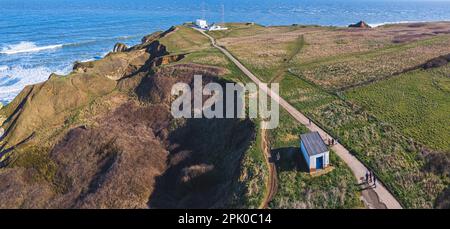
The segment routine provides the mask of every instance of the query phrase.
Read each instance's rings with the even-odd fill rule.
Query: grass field
[[[205,37],[193,29],[185,26],[177,26],[176,31],[172,32],[168,35],[160,39],[160,42],[167,47],[169,52],[173,54],[188,53],[197,51],[205,49],[211,46],[209,40]]]
[[[291,70],[296,74],[329,90],[340,90],[355,85],[363,84],[371,81],[383,79],[390,76],[421,64],[432,58],[449,53],[450,53],[450,36],[441,36],[404,44],[394,44],[378,49],[361,53],[343,54],[313,60],[309,62],[296,62],[291,66]]]
[[[345,96],[349,99],[372,113],[381,120],[391,123],[406,135],[436,150],[450,151],[450,80],[449,76],[450,72],[450,65],[438,69],[428,70],[419,70],[367,86],[354,89],[345,93]]]
[[[318,177],[312,177],[304,170],[304,166],[300,162],[299,138],[300,134],[308,132],[306,128],[294,120],[287,112],[283,110],[280,116],[280,125],[277,129],[270,131],[270,140],[273,154],[280,154],[280,160],[277,164],[278,178],[278,188],[277,193],[269,206],[272,208],[358,208],[363,206],[359,198],[360,194],[355,178],[349,168],[331,151],[330,162],[335,168],[332,172]]]
[[[221,52],[214,48],[208,48],[201,50],[187,54],[185,58],[176,63],[191,63],[221,67],[226,69],[226,73],[222,77],[227,80],[235,82],[249,82],[249,79],[231,62]]]
[[[304,44],[304,40],[301,34],[291,34],[288,36],[280,36],[280,34],[290,33],[301,28],[292,26],[288,27],[284,26],[264,27],[257,25],[232,24],[229,30],[225,31],[215,31],[208,33],[217,39],[218,44],[227,47],[228,50],[239,57],[239,59],[245,66],[258,75],[262,81],[266,82],[270,81],[286,68],[286,64],[297,54]]]
[[[285,26],[263,27],[256,25],[234,24],[226,31],[209,32],[218,40],[219,45],[224,46],[263,81],[268,82],[278,75],[280,68],[288,68],[294,73],[328,90],[337,90],[346,89],[347,87],[385,78],[420,64],[434,57],[445,54],[450,53],[450,35],[444,31],[450,26],[447,24],[399,26],[387,26],[369,30],[358,30],[334,27],[296,26]],[[291,57],[289,56],[297,50],[294,46],[301,36],[301,51]],[[286,63],[287,58],[291,60]]]
[[[330,94],[316,86],[307,82],[300,78],[292,75],[286,75],[280,86],[283,97],[294,106],[305,113],[335,137],[363,162],[375,171],[381,179],[397,197],[404,206],[412,208],[432,207],[436,198],[449,183],[448,177],[444,177],[424,171],[426,161],[421,158],[421,149],[414,140],[407,138],[394,127],[388,123],[379,120],[363,109],[352,105],[334,95]]]

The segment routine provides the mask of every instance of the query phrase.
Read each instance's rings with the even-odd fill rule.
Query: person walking
[[[311,119],[308,119],[309,123],[310,126],[312,123]]]
[[[375,175],[373,175],[373,178],[374,188],[376,188],[377,184],[376,185],[377,179]]]
[[[365,177],[366,179],[365,178],[366,183],[369,183],[369,171],[366,171]]]
[[[372,181],[372,173],[373,172],[369,171],[369,179],[368,183],[371,183]]]

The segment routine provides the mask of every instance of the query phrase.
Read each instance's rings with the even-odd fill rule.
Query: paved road
[[[210,39],[212,45],[224,54],[245,74],[266,93],[274,100],[279,102],[280,106],[284,108],[289,113],[299,122],[306,126],[310,131],[318,131],[322,138],[326,140],[332,138],[329,134],[313,123],[309,125],[309,119],[286,101],[277,94],[275,93],[262,82],[239,61],[224,48],[216,44],[215,39],[204,32],[204,31],[197,29],[197,30]],[[365,174],[368,169],[340,143],[338,143],[332,147],[333,151],[344,161],[351,170],[357,179],[356,181],[360,183],[365,176]],[[387,189],[384,185],[378,183],[377,187],[372,189],[378,197],[378,201],[389,209],[402,209],[401,205]],[[372,198],[364,198],[369,208],[377,208],[380,204],[371,202]]]

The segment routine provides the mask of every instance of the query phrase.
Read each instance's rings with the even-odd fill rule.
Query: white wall
[[[316,158],[321,157],[322,155],[324,164],[323,166],[325,167],[329,165],[329,153],[327,150],[327,152],[320,154],[315,155],[310,157],[310,169],[316,169]]]
[[[309,168],[310,169],[316,169],[316,158],[322,156],[323,158],[324,165],[323,166],[325,167],[329,165],[329,151],[328,151],[324,153],[312,156],[309,156],[306,152],[306,150],[303,144],[304,143],[300,141],[300,149],[302,154],[306,161]]]
[[[312,169],[316,169],[316,159],[317,155],[313,156],[311,156],[311,161],[310,168]]]
[[[197,19],[196,21],[196,25],[201,28],[206,28],[207,26],[207,22],[205,20]]]

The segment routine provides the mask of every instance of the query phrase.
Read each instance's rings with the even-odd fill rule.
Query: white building
[[[195,23],[196,26],[202,29],[208,29],[208,25],[206,20],[201,19],[197,19]]]
[[[228,28],[220,26],[221,25],[214,24],[207,30],[212,31],[214,31],[227,30]]]
[[[312,132],[301,135],[301,139],[300,146],[301,152],[307,164],[309,171],[312,172],[326,168],[329,166],[329,151],[327,147],[320,136],[318,132]]]

